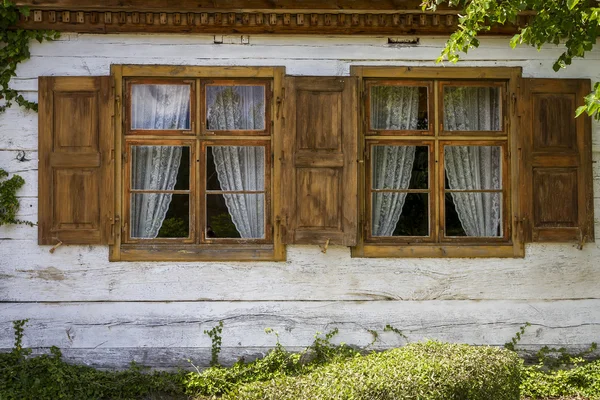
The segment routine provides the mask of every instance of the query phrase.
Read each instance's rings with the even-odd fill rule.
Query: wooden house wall
[[[600,123],[593,123],[594,194],[596,241],[579,250],[572,244],[528,244],[525,259],[351,259],[349,248],[332,246],[324,255],[318,246],[288,246],[287,262],[109,263],[107,246],[63,246],[50,255],[48,247],[37,246],[37,228],[25,226],[0,227],[0,351],[12,348],[12,320],[28,318],[24,342],[38,351],[53,345],[60,346],[68,360],[105,367],[126,367],[131,360],[155,367],[186,366],[188,357],[201,367],[209,363],[211,342],[203,332],[224,320],[222,361],[263,353],[274,345],[276,338],[263,332],[268,327],[279,332],[282,344],[295,350],[310,344],[315,333],[339,328],[337,340],[366,347],[373,339],[369,329],[381,332],[387,323],[403,331],[411,341],[429,338],[478,344],[502,345],[526,322],[532,324],[521,343],[530,349],[545,345],[581,348],[600,338]],[[65,35],[57,42],[32,45],[31,59],[19,67],[13,86],[31,99],[37,99],[37,77],[41,75],[107,75],[111,64],[250,65],[286,66],[288,75],[348,75],[350,65],[395,65],[432,66],[445,41],[441,38],[422,38],[418,46],[404,47],[389,45],[386,37],[285,37],[251,36],[245,46],[237,36],[223,36],[223,44],[215,44],[214,36],[124,35]],[[22,219],[37,221],[37,114],[12,108],[0,117],[0,167],[24,177],[27,183],[19,192]],[[507,39],[485,39],[480,49],[467,54],[461,66],[521,66],[525,77],[565,77],[600,79],[600,50],[596,50],[557,75],[551,68],[561,49],[509,48]],[[372,347],[395,346],[406,342],[394,333],[384,333]]]

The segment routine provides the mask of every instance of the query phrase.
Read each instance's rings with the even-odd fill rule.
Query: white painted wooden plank
[[[179,57],[182,49],[189,54],[201,58],[269,58],[274,52],[279,57],[293,59],[375,59],[379,60],[403,58],[415,60],[435,60],[440,54],[444,41],[427,42],[423,45],[401,47],[388,45],[382,38],[374,38],[371,43],[349,41],[343,45],[319,40],[319,38],[298,38],[293,42],[283,43],[251,36],[249,45],[235,44],[214,44],[211,36],[203,35],[195,42],[180,41],[175,38],[170,42],[162,43],[126,42],[115,40],[95,46],[86,41],[64,41],[53,43],[34,44],[31,48],[32,57],[77,54],[84,57],[129,57],[145,59],[149,57]],[[548,46],[541,52],[523,45],[511,50],[506,37],[503,41],[493,40],[486,47],[486,41],[477,49],[461,56],[464,60],[496,60],[500,59],[511,60],[556,59],[564,52],[564,47]],[[586,54],[586,59],[593,60],[600,59],[600,51],[595,50]]]
[[[61,349],[63,360],[70,363],[90,366],[96,368],[118,370],[128,369],[133,361],[140,365],[149,367],[155,370],[176,370],[181,369],[193,371],[197,368],[204,369],[210,366],[211,358],[210,349],[204,347],[184,348],[154,348],[110,348],[88,349]],[[231,365],[242,358],[247,362],[263,357],[272,347],[222,347],[219,356],[219,364],[224,365]],[[524,345],[520,344],[518,348],[519,356],[537,363],[536,352],[540,349],[540,345]],[[588,350],[590,345],[569,345],[569,351],[575,354]],[[372,346],[361,348],[365,351],[384,349],[380,340]],[[49,348],[33,348],[33,355],[50,354]],[[306,347],[296,347],[284,346],[288,351],[299,352],[305,351]],[[597,359],[600,355],[600,350],[590,353],[590,359]]]
[[[349,248],[334,246],[324,255],[317,246],[289,246],[287,263],[256,262],[244,263],[176,263],[166,262],[112,263],[108,261],[108,249],[104,246],[62,246],[53,254],[49,253],[50,246],[37,246],[37,231],[31,227],[29,240],[0,241],[0,301],[188,301],[201,300],[228,301],[357,300],[414,300],[511,299],[520,300],[600,298],[597,284],[600,280],[600,244],[587,244],[581,251],[571,244],[528,244],[525,259],[369,259],[351,258]],[[13,257],[19,253],[18,263]]]
[[[363,347],[373,340],[370,330],[383,331],[384,325],[389,324],[401,330],[412,341],[430,338],[446,341],[479,344],[503,345],[526,321],[531,324],[530,333],[522,338],[521,344],[550,345],[586,345],[597,339],[600,326],[600,300],[565,301],[546,302],[488,301],[436,301],[414,302],[392,301],[357,302],[261,302],[246,303],[232,302],[133,303],[7,304],[0,305],[2,320],[0,324],[0,348],[8,349],[13,345],[12,321],[26,318],[30,319],[25,329],[24,345],[31,347],[49,347],[53,345],[71,349],[131,348],[210,347],[210,338],[202,332],[216,325],[220,319],[224,321],[222,347],[274,347],[275,337],[264,333],[266,327],[279,331],[281,343],[286,346],[307,346],[312,342],[316,332],[326,332],[337,327],[340,332],[336,340]],[[383,346],[396,346],[406,341],[392,333],[385,333],[381,338]]]
[[[101,369],[121,370],[128,369],[133,361],[140,365],[157,370],[164,370],[183,369],[193,371],[197,368],[202,369],[209,368],[211,361],[211,349],[205,347],[187,348],[110,348],[88,349],[61,349],[63,360],[72,364],[85,365]],[[226,348],[222,347],[219,356],[219,364],[224,365],[231,365],[242,358],[247,362],[263,357],[272,347],[241,347]],[[51,353],[48,348],[33,348],[32,356]],[[297,352],[303,351],[306,347],[291,347],[286,350]]]
[[[26,111],[17,106],[13,106],[0,115],[0,150],[23,150],[36,151],[38,146],[38,121],[37,114],[32,111]],[[33,95],[37,96],[37,92]]]

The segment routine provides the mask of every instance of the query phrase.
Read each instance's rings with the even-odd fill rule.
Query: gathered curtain
[[[418,123],[419,95],[418,87],[400,86],[378,86],[371,89],[371,123],[373,128],[387,130],[416,130]],[[416,146],[374,146],[372,157],[372,189],[385,189],[400,190],[409,188],[415,156]],[[407,193],[403,192],[374,192],[372,200],[372,236],[392,236],[401,215]]]
[[[183,129],[189,129],[190,99],[190,89],[188,85],[155,85],[139,84],[132,87],[131,107],[132,129],[164,130]],[[132,189],[139,189],[149,191],[173,190],[175,186],[182,155],[182,146],[132,146],[132,170],[131,183]],[[131,236],[135,238],[156,238],[164,220],[173,196],[169,193],[133,193],[131,201]]]
[[[457,190],[501,190],[501,148],[497,146],[446,146],[444,163],[450,189]],[[497,89],[486,87],[462,87],[446,92],[444,98],[444,122],[446,130],[485,131],[500,130],[500,115],[498,95]],[[452,198],[462,226],[467,236],[480,237],[496,237],[500,235],[499,230],[501,215],[501,195],[497,192],[452,192]]]
[[[264,87],[240,86],[238,87],[222,87],[208,99],[208,109],[207,126],[209,130],[259,130],[264,129]],[[264,147],[258,146],[213,146],[212,151],[219,182],[223,191],[264,191],[265,154]],[[256,239],[265,237],[265,215],[264,194],[253,193],[243,194],[223,194],[227,208],[234,224],[241,237]]]
[[[132,146],[132,188],[147,190],[173,190],[176,183],[183,148],[179,146]],[[172,197],[172,193],[133,193],[132,198],[131,211],[132,215],[131,222],[131,237],[140,238],[152,239],[157,237],[170,205]]]

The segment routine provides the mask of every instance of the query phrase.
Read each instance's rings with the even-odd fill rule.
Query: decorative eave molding
[[[79,9],[66,10],[62,9],[53,10],[32,8],[28,17],[22,17],[19,27],[30,29],[46,29],[67,32],[90,33],[204,33],[227,34],[266,34],[373,35],[447,35],[455,31],[458,25],[458,17],[457,12],[442,11],[438,13],[416,11],[388,12],[302,12],[272,11],[267,13],[258,11],[226,12],[189,12],[87,11]],[[517,25],[497,26],[486,34],[509,35],[517,32]],[[524,15],[519,17],[518,26],[524,26],[530,16]]]

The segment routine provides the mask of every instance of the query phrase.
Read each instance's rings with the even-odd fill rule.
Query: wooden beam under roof
[[[214,34],[300,34],[323,35],[440,35],[445,36],[458,29],[458,9],[440,9],[435,12],[423,12],[420,5],[422,0],[203,0],[17,0],[17,5],[30,7],[30,13],[27,17],[23,16],[18,26],[27,29],[45,29],[66,32],[89,33],[191,33]],[[522,15],[516,25],[496,26],[483,34],[490,35],[512,35],[518,31],[518,26],[526,25],[529,15]]]
[[[75,9],[83,11],[105,11],[188,12],[206,12],[223,10],[234,11],[283,10],[300,10],[313,12],[324,11],[346,12],[355,11],[375,11],[384,12],[405,10],[420,11],[422,0],[274,0],[18,0],[14,2],[19,6],[26,6],[38,9]],[[447,9],[441,5],[440,10]]]

